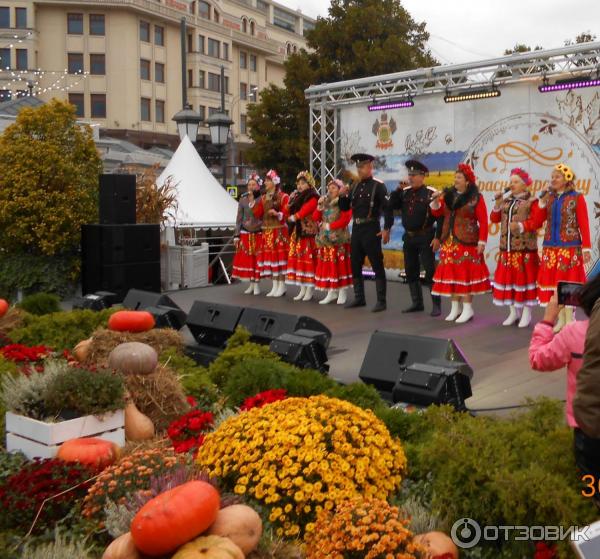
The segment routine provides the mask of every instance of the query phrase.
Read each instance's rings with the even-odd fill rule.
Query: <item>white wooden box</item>
[[[163,247],[161,254],[161,278],[163,286],[169,289],[174,285],[180,288],[189,288],[204,287],[208,285],[208,276],[209,250],[208,243],[203,243],[199,246],[170,246]]]
[[[48,423],[9,412],[6,413],[6,445],[8,451],[21,451],[30,459],[35,457],[48,458],[55,456],[60,445],[67,440],[82,437],[96,437],[114,442],[120,446],[125,445],[124,422],[124,410],[120,410],[100,416],[87,416],[54,423]]]

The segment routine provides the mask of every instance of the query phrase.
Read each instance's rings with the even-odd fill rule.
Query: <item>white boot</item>
[[[525,328],[529,326],[531,321],[531,308],[528,306],[524,306],[522,311],[522,315],[518,325],[519,328]]]
[[[346,304],[347,296],[347,288],[344,287],[339,290],[339,293],[337,303],[339,305],[344,305]]]
[[[303,285],[302,286],[298,294],[293,299],[294,301],[298,301],[302,300],[306,292],[307,286]]]
[[[244,292],[244,294],[251,294],[253,291],[253,283],[251,282],[250,281],[249,286]]]
[[[273,283],[271,291],[265,296],[269,297],[273,297],[276,292],[278,288],[278,284],[279,282],[275,280],[273,280]]]
[[[278,282],[279,284],[277,290],[273,296],[274,297],[281,297],[285,295],[286,291],[286,286],[284,281],[283,280]]]
[[[314,291],[314,286],[310,285],[306,286],[306,291],[302,301],[307,302],[312,300]]]
[[[461,312],[460,301],[456,300],[452,300],[451,305],[451,309],[450,314],[444,319],[447,321],[453,321],[457,319]]]
[[[320,305],[325,305],[330,303],[335,300],[338,296],[338,291],[334,289],[330,289],[327,293],[326,297],[319,302]]]
[[[460,324],[465,323],[472,319],[474,315],[473,306],[472,308],[472,303],[464,302],[463,305],[463,309],[461,315],[457,318],[455,322]]]
[[[552,332],[556,333],[560,332],[565,325],[566,321],[565,313],[565,309],[563,306],[559,311],[558,317],[555,325]]]
[[[261,293],[259,282],[254,282],[253,285],[253,295],[260,295]]]
[[[517,310],[516,306],[512,305],[511,304],[509,314],[505,321],[501,324],[504,326],[510,326],[516,323],[519,319],[518,311]]]

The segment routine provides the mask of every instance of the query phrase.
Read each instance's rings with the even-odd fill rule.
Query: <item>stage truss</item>
[[[310,104],[310,168],[323,192],[328,181],[337,176],[341,169],[339,107],[352,104],[372,104],[400,98],[416,97],[431,94],[464,92],[473,89],[530,81],[542,83],[544,79],[564,79],[586,75],[600,76],[600,42],[589,42],[556,49],[533,51],[465,64],[440,66],[308,87],[305,94]]]

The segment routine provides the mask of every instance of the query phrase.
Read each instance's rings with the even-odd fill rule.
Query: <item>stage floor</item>
[[[176,291],[168,294],[187,313],[195,300],[215,302],[310,316],[324,323],[334,333],[328,353],[331,376],[344,382],[356,381],[372,332],[376,330],[454,339],[462,349],[474,370],[472,384],[473,396],[466,401],[470,409],[491,408],[521,404],[528,397],[547,396],[560,399],[565,399],[566,370],[550,373],[540,373],[531,371],[528,360],[528,346],[533,324],[542,318],[542,309],[534,309],[534,321],[529,329],[500,326],[509,309],[494,306],[489,295],[476,298],[474,302],[475,319],[464,325],[444,322],[443,318],[449,311],[449,301],[444,298],[442,318],[432,318],[428,315],[431,305],[428,293],[425,297],[426,312],[407,315],[401,314],[400,309],[409,304],[408,288],[404,283],[388,282],[388,311],[372,314],[369,309],[375,301],[374,282],[366,282],[366,288],[368,307],[348,310],[336,305],[318,305],[316,300],[306,303],[291,300],[298,291],[298,287],[289,287],[287,296],[277,299],[242,294],[245,285],[238,284]],[[263,282],[263,291],[267,293],[267,282]]]

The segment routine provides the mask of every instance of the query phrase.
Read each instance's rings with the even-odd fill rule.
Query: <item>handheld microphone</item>
[[[541,190],[538,194],[537,198],[541,200],[546,195],[551,193],[552,189],[550,186],[549,188]]]
[[[495,196],[495,200],[499,200],[501,198],[505,199],[509,196],[507,196],[510,192],[511,191],[510,187],[505,187],[502,192],[497,193]]]

